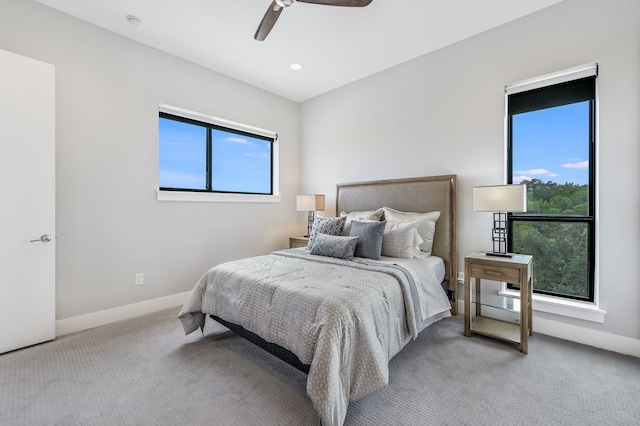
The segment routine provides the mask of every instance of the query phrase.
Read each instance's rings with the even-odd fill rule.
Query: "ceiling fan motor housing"
[[[279,6],[283,8],[291,6],[297,0],[275,0],[275,1]]]

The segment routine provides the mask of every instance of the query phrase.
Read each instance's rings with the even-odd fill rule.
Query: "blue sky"
[[[205,189],[206,185],[206,128],[163,118],[159,119],[159,130],[160,140],[159,145],[160,163],[160,187],[173,187],[195,189]]]
[[[514,115],[513,120],[513,183],[518,183],[523,180],[536,178],[545,181],[551,181],[561,184],[568,182],[582,185],[588,183],[589,135],[589,102],[581,102],[563,106]]]
[[[270,193],[271,171],[271,142],[266,140],[213,129],[212,134],[213,168],[212,182],[214,190],[235,192]],[[190,189],[206,189],[206,131],[204,127],[163,118],[159,119],[160,182],[160,186]]]
[[[271,179],[271,156],[270,141],[239,135],[213,129],[212,136],[213,175],[212,177],[214,190],[218,190],[238,192],[246,192],[269,193],[271,189],[270,185]]]

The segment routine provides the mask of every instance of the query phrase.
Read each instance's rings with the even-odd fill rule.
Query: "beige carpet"
[[[62,337],[55,341],[0,356],[0,425],[318,425],[319,421],[305,393],[305,375],[240,338],[209,322],[203,338],[198,332],[184,337],[177,315],[178,308]],[[508,344],[480,337],[466,338],[462,336],[462,316],[444,320],[430,327],[390,362],[390,385],[350,405],[345,425],[640,425],[640,360],[540,335],[531,337],[528,355],[523,355]]]

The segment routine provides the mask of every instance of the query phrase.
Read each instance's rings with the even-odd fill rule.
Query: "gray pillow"
[[[386,225],[386,221],[370,222],[354,221],[351,222],[351,227],[349,232],[349,236],[357,236],[358,239],[354,255],[358,257],[363,257],[378,260],[381,256],[382,247],[384,234],[384,230]]]
[[[352,260],[358,239],[358,237],[342,236],[337,236],[319,233],[315,236],[315,241],[311,249],[311,254],[348,260]]]
[[[346,217],[328,218],[323,217],[318,215],[315,218],[309,238],[309,242],[307,246],[307,250],[312,250],[317,235],[320,234],[336,235],[337,236],[341,235],[344,225],[346,221]]]

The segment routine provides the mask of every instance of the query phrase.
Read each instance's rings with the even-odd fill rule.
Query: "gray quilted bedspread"
[[[269,341],[290,350],[304,363],[310,365],[306,391],[325,426],[338,426],[343,424],[349,402],[368,394],[388,384],[389,375],[388,364],[390,359],[423,328],[435,320],[448,316],[448,302],[439,301],[440,312],[425,321],[421,320],[414,280],[405,268],[349,261],[310,255],[303,250],[287,250],[267,255],[229,262],[210,269],[199,281],[179,314],[184,329],[187,334],[204,327],[206,315],[214,315],[241,326]]]

